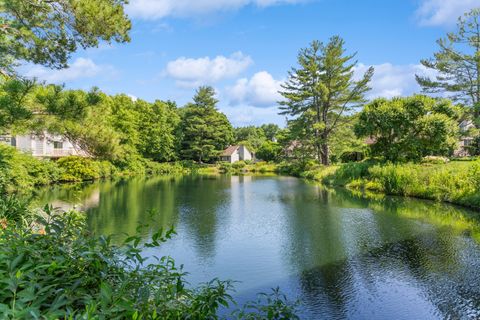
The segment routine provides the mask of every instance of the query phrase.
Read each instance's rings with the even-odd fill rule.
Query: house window
[[[54,148],[55,149],[63,149],[63,142],[55,141],[53,142]]]

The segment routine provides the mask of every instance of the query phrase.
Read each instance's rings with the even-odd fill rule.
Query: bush
[[[81,157],[75,156],[71,156],[67,157],[61,158],[57,161],[58,166],[62,169],[63,172],[60,179],[62,181],[68,182],[79,181],[86,181],[98,179],[102,176],[100,170],[98,163],[88,158]]]
[[[31,215],[31,212],[28,206],[28,202],[22,201],[11,195],[9,196],[0,196],[0,229],[7,227],[7,223],[18,223],[23,221]]]
[[[219,166],[219,170],[223,173],[228,173],[232,171],[232,164],[229,162],[220,162]]]
[[[237,161],[232,164],[233,169],[239,170],[245,168],[246,166],[246,165],[245,161]]]
[[[189,288],[185,281],[185,274],[170,257],[161,257],[147,260],[142,254],[143,249],[158,246],[169,238],[174,232],[170,230],[166,232],[154,232],[150,240],[140,246],[141,238],[136,236],[128,237],[121,247],[113,246],[109,237],[94,238],[86,231],[84,215],[74,212],[56,214],[50,207],[46,207],[43,213],[37,215],[25,225],[21,227],[8,225],[0,233],[0,313],[7,319],[216,319],[219,308],[230,306],[233,302],[230,293],[232,289],[232,282],[215,279],[196,288]],[[294,313],[296,305],[291,303],[276,290],[273,295],[266,295],[260,303],[248,305],[244,310],[255,310],[264,315],[263,319],[297,318]],[[247,311],[236,311],[237,318],[260,319]]]
[[[340,159],[342,163],[354,162],[358,162],[364,160],[365,158],[365,154],[364,152],[354,151],[348,151],[350,152],[345,152],[340,155]]]
[[[7,193],[17,191],[26,192],[32,190],[35,186],[48,184],[59,180],[61,172],[54,163],[47,160],[43,160],[35,158],[27,154],[22,153],[18,151],[13,147],[2,145],[0,145],[0,193]]]

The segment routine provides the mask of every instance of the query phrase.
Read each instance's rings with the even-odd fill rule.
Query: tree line
[[[362,74],[356,72],[356,53],[348,53],[342,37],[334,36],[326,43],[315,41],[299,52],[296,67],[291,69],[281,91],[280,113],[289,117],[285,130],[273,125],[234,129],[224,114],[219,112],[213,88],[205,87],[199,88],[192,102],[179,109],[174,102],[158,100],[152,103],[141,100],[134,101],[125,95],[109,96],[94,88],[90,92],[66,90],[58,86],[38,84],[31,80],[21,79],[15,72],[15,64],[21,60],[56,68],[65,68],[71,54],[79,47],[95,47],[102,41],[128,42],[131,25],[125,13],[123,0],[43,1],[16,0],[3,2],[0,6],[4,13],[0,18],[0,68],[2,76],[0,91],[0,128],[3,132],[47,129],[65,136],[96,157],[119,162],[130,161],[136,157],[145,157],[159,162],[187,159],[203,162],[214,162],[222,150],[232,143],[243,143],[264,160],[279,160],[286,156],[304,160],[313,159],[325,165],[341,160],[356,159],[368,149],[370,155],[392,161],[412,161],[430,155],[451,155],[461,135],[469,135],[475,139],[470,148],[471,153],[480,152],[480,9],[474,9],[459,18],[456,31],[437,41],[440,50],[431,58],[420,61],[426,68],[432,70],[436,77],[415,76],[424,93],[433,94],[430,98],[423,95],[401,98],[368,100],[367,96],[374,71],[372,67]],[[463,121],[472,122],[475,127],[468,132],[459,132],[458,123]],[[104,21],[110,22],[105,29]],[[365,139],[371,143],[366,147]]]
[[[338,154],[331,154],[339,141],[338,134],[349,132],[343,139],[345,150],[360,153],[365,151],[365,143],[359,145],[357,138],[368,139],[371,145],[369,149],[371,156],[382,158],[389,161],[415,161],[429,155],[444,156],[452,155],[462,134],[475,137],[474,143],[469,146],[471,154],[476,154],[480,149],[479,131],[480,123],[480,9],[474,9],[458,19],[457,30],[437,42],[440,49],[431,59],[425,59],[420,62],[436,74],[433,78],[418,74],[416,78],[424,93],[435,94],[431,97],[419,95],[389,99],[379,98],[369,102],[366,97],[374,71],[371,67],[363,75],[355,74],[355,54],[346,53],[344,40],[337,36],[332,37],[327,44],[313,40],[309,47],[300,50],[297,61],[298,67],[292,68],[281,92],[284,99],[280,102],[282,114],[289,116],[288,129],[297,147],[302,149],[303,156],[320,161],[323,165],[329,165],[332,160],[338,160]],[[466,132],[459,132],[459,123],[463,121],[473,124],[474,128]]]

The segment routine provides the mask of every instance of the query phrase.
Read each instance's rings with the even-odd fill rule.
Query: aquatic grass
[[[480,208],[480,160],[466,161],[438,162],[394,164],[390,163],[379,163],[375,161],[368,161],[356,163],[350,163],[326,167],[318,165],[305,168],[298,176],[328,185],[346,186],[347,188],[354,189],[374,191],[392,195],[415,197],[453,203],[476,208]]]

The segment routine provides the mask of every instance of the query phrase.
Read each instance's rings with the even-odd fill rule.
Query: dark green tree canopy
[[[345,41],[339,37],[334,35],[326,45],[318,41],[313,41],[309,47],[301,50],[298,56],[299,67],[291,70],[287,81],[283,86],[281,93],[285,99],[281,104],[281,114],[288,115],[294,118],[295,127],[305,128],[301,130],[292,130],[292,132],[300,132],[303,146],[311,145],[315,152],[315,157],[325,165],[329,165],[329,142],[331,134],[343,123],[344,115],[365,102],[364,95],[369,89],[368,84],[373,74],[373,68],[369,68],[367,72],[357,80],[354,74],[354,68],[358,62],[354,60],[355,54],[346,54]]]
[[[421,60],[421,63],[427,68],[435,71],[438,74],[433,78],[427,76],[417,75],[416,79],[426,93],[448,93],[453,100],[464,103],[473,108],[475,117],[480,116],[480,8],[472,10],[459,19],[456,32],[448,33],[446,37],[437,41],[440,50],[434,54],[433,58]]]
[[[371,152],[373,156],[379,156],[389,161],[416,161],[431,155],[435,156],[451,154],[456,146],[458,133],[457,112],[449,100],[439,100],[424,96],[415,96],[406,98],[395,98],[391,100],[383,99],[377,99],[368,104],[360,114],[354,130],[359,137],[368,137],[372,139]]]
[[[115,42],[126,42],[130,40],[128,33],[132,25],[124,11],[125,0],[0,0],[0,69],[4,74],[12,71],[12,63],[20,59],[54,68],[65,68],[71,53],[75,51],[79,46],[85,48],[98,46],[99,41]]]
[[[182,156],[186,158],[201,162],[214,160],[229,144],[233,142],[233,128],[225,115],[217,110],[216,105],[215,92],[212,87],[200,87],[193,99],[194,103],[189,104],[183,108],[181,112],[182,116],[181,131],[182,136],[181,151]]]

